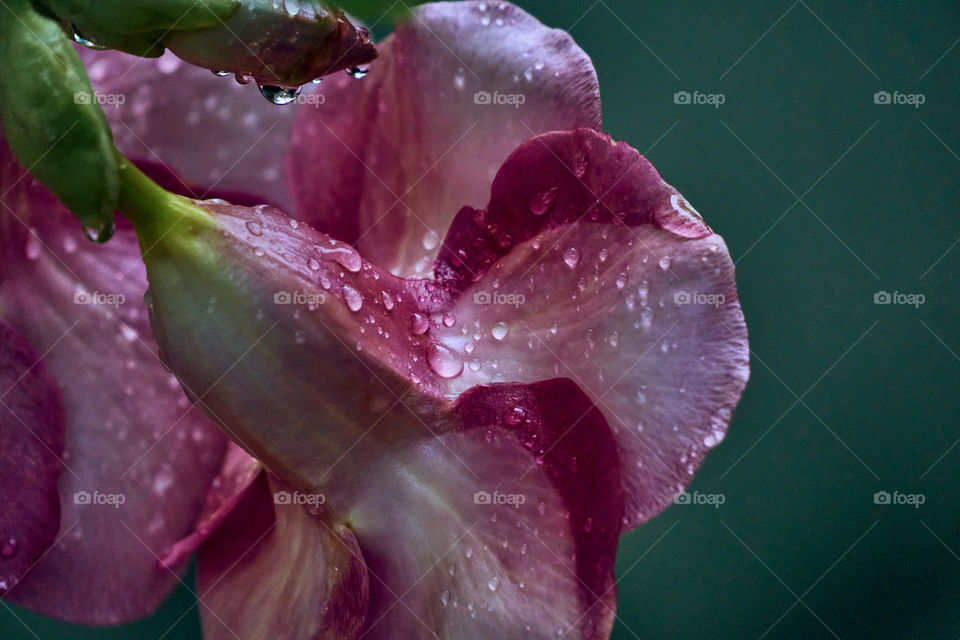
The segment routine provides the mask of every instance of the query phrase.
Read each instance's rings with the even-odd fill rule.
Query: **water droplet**
[[[445,313],[442,317],[442,324],[446,327],[452,327],[456,324],[456,320],[455,316],[449,313]]]
[[[563,259],[565,263],[568,267],[573,268],[577,265],[580,259],[581,255],[580,250],[575,247],[569,247],[564,253]]]
[[[125,324],[121,323],[120,327],[120,331],[122,336],[127,342],[132,343],[138,338],[138,334],[136,330]]]
[[[370,70],[369,66],[358,66],[350,68],[345,70],[346,74],[350,76],[355,79],[360,79],[364,77],[368,74]]]
[[[465,73],[463,68],[459,68],[455,73],[454,78],[454,86],[459,90],[465,89]]]
[[[558,187],[555,186],[550,188],[542,190],[531,196],[528,203],[530,210],[533,215],[540,216],[546,214],[553,206],[556,200],[558,191]]]
[[[422,245],[425,250],[431,251],[437,247],[439,243],[440,239],[438,234],[434,230],[430,230],[422,237]]]
[[[500,580],[497,576],[493,576],[488,583],[488,588],[492,591],[496,591],[500,584]]]
[[[238,73],[234,74],[235,80],[238,84],[245,85],[249,84],[252,80],[252,76],[249,74]]]
[[[653,313],[652,309],[648,307],[641,312],[641,326],[645,329],[649,329],[652,325]]]
[[[311,257],[308,261],[308,267],[312,270],[319,270],[321,265],[320,265],[319,261]]]
[[[314,85],[318,85],[322,84],[323,80],[323,78],[322,77],[318,77],[313,79],[311,82]]]
[[[444,590],[441,595],[441,602],[444,607],[448,605],[450,600],[450,593],[448,590]]]
[[[253,221],[246,221],[246,227],[251,235],[257,236],[261,236],[263,231],[262,226],[259,222]]]
[[[152,487],[154,494],[159,497],[163,497],[172,485],[174,481],[174,474],[168,469],[165,468],[160,470],[154,478]]]
[[[481,367],[481,362],[477,359],[473,358],[468,364],[469,369],[474,372],[479,371]]]
[[[572,164],[571,168],[574,174],[578,178],[582,178],[587,170],[588,162],[585,153],[582,151],[577,151],[572,160]]]
[[[444,345],[440,344],[433,344],[428,352],[427,359],[432,369],[442,378],[453,378],[460,375],[463,370],[463,362],[459,355]]]
[[[411,330],[414,335],[422,335],[426,333],[429,328],[429,320],[425,315],[418,313],[413,313],[410,318],[411,324]]]
[[[526,416],[525,410],[521,407],[515,407],[508,411],[503,418],[504,424],[513,427],[519,426],[524,420]]]
[[[585,521],[583,527],[584,531],[588,533],[592,530],[593,526],[593,522],[592,517],[588,517]]]
[[[618,347],[619,339],[619,333],[616,331],[612,331],[608,338],[608,343],[614,348]]]
[[[111,238],[115,230],[113,217],[101,223],[99,227],[90,226],[86,224],[83,225],[83,231],[86,238],[91,241],[97,243],[101,243],[105,242]]]
[[[305,332],[301,330],[297,330],[294,335],[295,343],[298,344],[304,344],[306,341],[306,337]]]
[[[385,291],[381,291],[381,297],[383,302],[384,308],[388,311],[392,310],[395,306],[395,302],[393,298],[389,293]]]
[[[457,570],[455,565],[450,565],[448,568],[448,574],[452,577],[456,574],[456,570]]]
[[[335,261],[349,271],[355,273],[359,272],[362,266],[362,258],[350,246],[336,246],[332,248],[320,248],[321,253],[327,256],[332,256]]]
[[[78,43],[89,48],[97,50],[102,50],[106,48],[97,44],[91,40],[82,35],[75,24],[71,24],[73,32],[73,40]]]
[[[75,252],[77,248],[77,244],[76,240],[72,235],[64,236],[63,243],[63,249],[67,254],[71,254]]]
[[[300,92],[300,87],[284,87],[273,85],[258,85],[261,94],[269,101],[277,105],[285,105],[295,101]]]
[[[17,550],[18,544],[16,540],[12,538],[9,538],[0,542],[0,554],[4,557],[10,557],[14,555]]]
[[[502,321],[495,324],[492,329],[491,332],[492,335],[496,340],[501,341],[506,337],[509,331],[509,326],[504,322]]]
[[[661,270],[666,270],[670,268],[671,262],[671,258],[668,256],[662,256],[658,261],[658,265]]]
[[[559,325],[555,323],[550,327],[549,332],[550,330],[551,335],[557,335],[559,330]]]
[[[622,272],[616,277],[615,283],[615,287],[616,286],[618,290],[622,290],[626,285],[628,281],[628,277],[626,273]]]
[[[342,287],[342,292],[343,298],[347,306],[351,311],[356,312],[363,306],[363,298],[360,292],[349,284],[344,284]]]
[[[211,70],[213,74],[219,77],[224,77],[230,75],[230,73],[226,71],[215,70]]]
[[[636,402],[641,405],[645,404],[646,400],[646,394],[643,390],[638,390],[636,393]]]
[[[40,257],[42,251],[42,247],[39,240],[36,236],[34,231],[31,229],[26,241],[24,249],[25,249],[25,255],[27,259],[33,261]]]

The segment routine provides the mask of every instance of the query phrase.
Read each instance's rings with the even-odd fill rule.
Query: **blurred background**
[[[606,132],[639,148],[726,239],[734,260],[752,348],[752,376],[724,444],[710,455],[688,491],[707,495],[714,504],[676,505],[622,540],[619,555],[619,617],[613,638],[822,638],[955,639],[960,637],[960,319],[960,111],[960,6],[956,3],[836,3],[812,0],[725,3],[616,0],[523,0],[519,4],[551,26],[566,29],[592,57],[599,73]],[[118,629],[84,629],[54,622],[22,610],[0,612],[3,640],[46,638],[114,640],[200,639],[195,598],[183,587],[150,619]]]

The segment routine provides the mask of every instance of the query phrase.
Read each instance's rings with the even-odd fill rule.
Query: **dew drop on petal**
[[[492,329],[491,332],[492,335],[496,340],[501,341],[506,337],[509,331],[509,326],[504,322],[502,321],[495,324]]]
[[[395,306],[395,302],[393,298],[389,293],[385,291],[381,291],[381,296],[383,303],[384,307],[387,311],[391,311]]]
[[[246,221],[246,227],[251,235],[257,236],[261,236],[263,231],[262,226],[259,222],[253,221]]]
[[[658,260],[658,264],[660,269],[665,271],[670,268],[671,262],[671,258],[668,256],[663,256]]]
[[[564,253],[563,259],[565,263],[568,267],[573,268],[577,265],[581,257],[581,253],[579,249],[575,247],[569,247]]]
[[[312,258],[308,260],[308,267],[312,270],[319,270],[321,265],[320,265],[319,261],[313,258]]]
[[[427,317],[420,313],[413,313],[410,318],[411,324],[411,330],[414,335],[422,335],[426,333],[429,328],[429,321]]]
[[[555,186],[550,188],[542,190],[531,196],[528,203],[530,210],[533,215],[540,216],[546,214],[553,206],[557,197],[558,187]]]
[[[430,348],[427,357],[428,362],[436,374],[443,378],[453,378],[460,375],[463,370],[463,361],[457,353],[444,345],[440,344],[433,344]]]
[[[343,298],[347,306],[351,311],[355,312],[359,311],[363,303],[363,298],[360,292],[349,284],[344,284],[342,287]]]
[[[488,581],[488,587],[490,591],[496,591],[500,583],[500,579],[496,576],[495,576]]]
[[[16,553],[18,546],[17,541],[13,538],[9,538],[0,542],[0,556],[6,557],[8,558],[12,556]]]
[[[355,79],[361,79],[368,74],[370,70],[369,66],[356,66],[345,70],[346,74]]]

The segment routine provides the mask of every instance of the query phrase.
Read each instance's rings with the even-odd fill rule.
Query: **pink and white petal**
[[[206,489],[220,466],[226,445],[217,427],[189,403],[176,380],[158,361],[143,298],[147,282],[133,230],[121,226],[109,244],[97,245],[85,241],[74,218],[31,178],[25,177],[4,199],[17,205],[16,211],[2,210],[34,230],[12,252],[21,258],[0,285],[0,314],[31,344],[61,387],[66,415],[65,461],[73,472],[60,474],[61,538],[8,595],[12,601],[44,614],[78,623],[106,625],[134,620],[153,611],[177,580],[172,574],[157,567],[157,556],[189,531],[202,506]]]
[[[350,640],[359,637],[366,619],[369,593],[367,569],[355,537],[348,527],[332,522],[314,500],[311,512],[306,506],[281,498],[298,494],[278,480],[268,481],[264,472],[215,535],[202,547],[198,563],[197,585],[199,591],[201,619],[206,640],[271,640],[278,637],[287,640]]]
[[[617,436],[626,492],[625,527],[630,528],[658,513],[686,486],[706,452],[720,442],[748,377],[748,351],[746,329],[736,293],[733,265],[722,239],[708,229],[682,197],[634,149],[590,130],[543,135],[519,147],[496,178],[488,211],[463,210],[453,224],[436,269],[442,281],[459,296],[450,312],[457,325],[435,324],[434,337],[469,359],[462,375],[449,383],[452,394],[489,381],[531,381],[565,375],[577,382],[602,411]]]
[[[171,546],[159,559],[160,566],[167,569],[179,569],[221,525],[230,513],[236,508],[258,476],[263,472],[262,464],[233,442],[229,442],[220,472],[213,480],[207,491],[206,500],[192,532]]]
[[[365,473],[367,485],[346,514],[370,566],[371,607],[365,638],[378,639],[454,638],[484,640],[488,638],[608,638],[615,609],[614,556],[620,532],[621,498],[615,444],[602,415],[570,380],[554,380],[531,385],[508,385],[473,389],[459,399],[452,415],[461,430],[394,451]]]
[[[4,504],[0,516],[0,596],[4,595],[42,556],[54,541],[60,527],[60,508],[57,484],[61,469],[64,435],[63,403],[58,386],[36,353],[16,331],[0,320],[0,503]]]
[[[79,51],[86,66],[94,89],[105,100],[104,109],[118,148],[132,160],[162,163],[190,186],[195,197],[211,197],[213,191],[251,193],[261,197],[261,202],[270,202],[289,210],[291,202],[283,173],[283,160],[289,147],[292,124],[297,108],[311,108],[307,105],[293,104],[280,107],[265,100],[253,85],[242,86],[229,77],[218,77],[207,70],[185,63],[169,52],[158,58],[141,58],[116,51],[96,51],[80,47]]]
[[[294,130],[294,141],[288,163],[292,190],[299,217],[357,247],[363,254],[393,273],[406,276],[427,274],[451,219],[463,204],[483,205],[488,185],[510,152],[532,136],[549,131],[601,126],[597,77],[589,58],[566,32],[546,27],[520,8],[506,2],[445,2],[423,5],[385,41],[368,77],[357,83],[346,77],[325,83],[320,92],[326,101],[319,108],[302,110]]]

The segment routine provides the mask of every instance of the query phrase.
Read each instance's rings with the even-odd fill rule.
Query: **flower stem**
[[[188,232],[198,227],[205,228],[210,226],[212,222],[211,216],[190,199],[170,192],[158,185],[118,151],[115,150],[120,181],[118,208],[133,224],[141,244],[154,244],[175,230]]]

